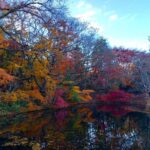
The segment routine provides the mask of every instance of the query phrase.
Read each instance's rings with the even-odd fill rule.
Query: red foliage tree
[[[125,92],[121,90],[112,90],[114,91],[110,91],[109,93],[101,95],[97,95],[97,100],[111,102],[129,102],[133,97],[133,95],[129,93]]]
[[[64,93],[63,89],[57,89],[55,93],[55,106],[53,107],[58,108],[64,108],[69,106],[70,105],[66,102],[65,101],[62,97]]]

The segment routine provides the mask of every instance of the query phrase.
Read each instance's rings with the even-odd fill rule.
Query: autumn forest
[[[27,111],[38,110],[44,108],[62,108],[87,103],[109,103],[113,102],[126,103],[146,103],[150,93],[150,53],[134,49],[129,49],[121,47],[111,47],[106,39],[98,34],[96,29],[88,26],[88,23],[82,22],[76,18],[70,16],[64,1],[54,0],[44,0],[40,1],[36,0],[9,0],[1,0],[0,5],[0,110],[2,114],[17,113]]]

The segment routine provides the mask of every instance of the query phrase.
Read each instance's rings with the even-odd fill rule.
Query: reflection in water
[[[13,150],[19,150],[17,149],[26,150],[85,150],[144,150],[150,150],[150,117],[146,114],[132,111],[131,107],[123,106],[105,106],[98,106],[96,107],[92,106],[90,107],[84,107],[62,110],[53,112],[47,111],[19,115],[15,117],[11,118],[0,118],[0,149]]]
[[[95,145],[96,141],[96,133],[97,131],[94,125],[94,123],[88,123],[87,136],[87,149],[95,149],[96,147],[96,143]]]

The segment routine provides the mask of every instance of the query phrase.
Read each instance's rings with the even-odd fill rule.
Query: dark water
[[[87,107],[83,106],[85,107],[81,107],[70,109],[66,109],[54,112],[48,111],[35,112],[8,118],[5,117],[0,119],[0,150],[59,150],[150,150],[150,117],[148,114],[142,113],[135,111],[132,107],[126,106],[93,106]]]

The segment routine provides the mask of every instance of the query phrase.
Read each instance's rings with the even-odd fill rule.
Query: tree
[[[111,88],[111,82],[113,75],[114,74],[112,74],[115,68],[115,64],[113,60],[113,58],[114,58],[111,50],[106,40],[107,39],[102,38],[98,40],[97,41],[94,47],[91,58],[92,70],[91,77],[91,84],[94,89],[103,92],[105,89],[105,91]]]

